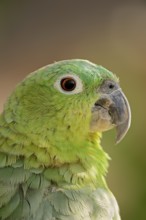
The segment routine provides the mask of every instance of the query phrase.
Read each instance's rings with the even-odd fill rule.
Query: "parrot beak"
[[[112,120],[112,122],[116,127],[117,134],[116,139],[116,143],[118,143],[123,139],[127,132],[130,126],[131,122],[131,112],[130,107],[128,101],[126,97],[120,88],[110,95],[111,101],[111,105],[109,107],[109,112],[111,116]]]
[[[93,109],[92,107],[92,111],[91,130],[95,131],[95,127],[96,127],[96,131],[105,131],[110,129],[114,127],[116,128],[116,134],[117,132],[116,139],[116,143],[119,143],[123,138],[126,134],[130,126],[131,122],[131,112],[129,104],[127,99],[124,94],[120,88],[118,88],[118,89],[109,94],[104,94],[106,93],[101,94],[100,99],[95,103]]]

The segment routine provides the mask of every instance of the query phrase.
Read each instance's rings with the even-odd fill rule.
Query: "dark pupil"
[[[61,86],[64,90],[69,91],[71,91],[75,89],[76,85],[76,83],[74,79],[66,78],[64,79],[62,79],[61,82]]]

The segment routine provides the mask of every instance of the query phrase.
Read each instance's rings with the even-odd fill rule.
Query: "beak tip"
[[[128,120],[121,124],[117,126],[116,125],[116,130],[117,134],[115,143],[118,144],[120,143],[127,133],[130,127],[131,121],[131,117],[129,117]]]
[[[120,138],[116,137],[115,144],[116,145],[120,143],[122,139],[123,138]]]

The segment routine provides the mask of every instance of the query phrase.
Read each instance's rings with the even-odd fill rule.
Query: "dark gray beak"
[[[116,139],[116,143],[118,143],[123,139],[127,132],[130,126],[131,122],[131,112],[130,107],[128,101],[126,97],[122,91],[123,90],[119,89],[117,90],[116,90],[112,93],[109,95],[110,101],[111,99],[111,103],[109,106],[109,114],[111,115],[112,121],[112,122],[116,127],[117,134]]]
[[[105,131],[110,129],[114,127],[116,127],[116,133],[117,131],[116,139],[116,143],[119,143],[123,138],[126,134],[130,126],[131,122],[131,113],[129,104],[127,99],[122,91],[120,87],[118,87],[118,88],[111,92],[105,93],[107,92],[102,92],[100,93],[101,95],[99,100],[97,101],[92,109],[92,113],[91,128],[94,132],[94,129],[96,123],[96,131]]]

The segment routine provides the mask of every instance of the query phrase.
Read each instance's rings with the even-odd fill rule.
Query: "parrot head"
[[[91,134],[100,134],[105,131],[115,127],[117,132],[116,142],[118,142],[122,140],[129,128],[131,119],[130,107],[126,98],[119,85],[117,77],[113,73],[102,67],[85,60],[74,59],[57,62],[44,67],[31,74],[18,85],[6,103],[4,111],[4,116],[6,121],[11,129],[12,130],[24,135],[43,147],[51,145],[58,149],[65,148],[69,149],[81,145],[87,138]]]

